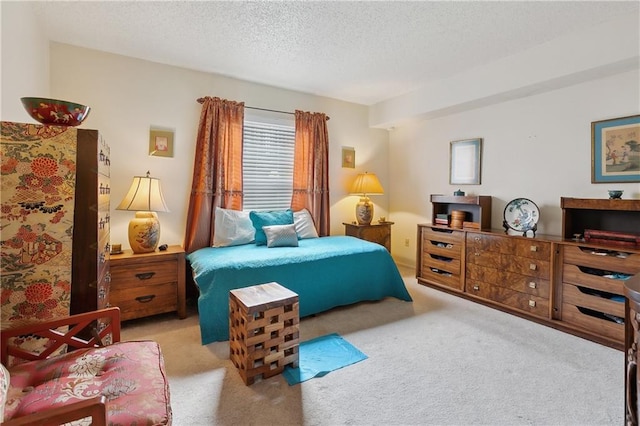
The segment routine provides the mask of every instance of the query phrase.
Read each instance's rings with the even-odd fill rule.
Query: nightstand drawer
[[[165,250],[139,254],[135,254],[129,249],[120,254],[112,255],[110,261],[111,280],[110,303],[121,308],[121,318],[125,320],[173,311],[177,311],[179,318],[186,318],[185,269],[185,253],[181,246],[171,245]]]
[[[126,287],[127,288],[132,286],[143,285],[147,286],[162,283],[176,281],[178,265],[176,259],[171,260],[166,260],[162,262],[150,262],[145,264],[133,265],[129,264],[125,265],[112,264],[111,267],[112,290]]]
[[[121,309],[121,320],[127,320],[162,313],[176,311],[178,307],[176,295],[177,293],[177,282],[171,282],[169,283],[122,286],[111,289],[110,298],[110,305],[117,306]]]

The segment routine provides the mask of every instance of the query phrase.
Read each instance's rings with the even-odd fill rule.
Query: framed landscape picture
[[[453,141],[450,144],[450,184],[472,184],[479,185],[481,182],[481,168],[482,138]]]
[[[635,182],[640,182],[640,115],[591,122],[592,146],[592,183]]]

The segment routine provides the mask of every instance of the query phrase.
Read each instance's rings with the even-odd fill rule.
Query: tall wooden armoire
[[[1,126],[1,208],[0,212],[1,286],[1,319],[3,328],[99,309],[107,306],[109,289],[109,212],[110,205],[109,148],[97,130],[80,129],[62,126],[48,126],[2,121]]]

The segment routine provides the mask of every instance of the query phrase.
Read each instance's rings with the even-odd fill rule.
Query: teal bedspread
[[[187,255],[199,293],[198,305],[202,344],[228,340],[229,290],[270,282],[276,282],[299,294],[300,317],[304,317],[340,306],[365,301],[376,301],[390,296],[407,301],[412,300],[392,258],[383,246],[348,236],[332,236],[299,240],[299,247],[287,247],[269,248],[252,244],[219,248],[202,248]]]

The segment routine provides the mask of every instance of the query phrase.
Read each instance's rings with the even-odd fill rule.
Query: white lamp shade
[[[140,211],[170,212],[165,202],[161,188],[160,179],[149,177],[149,171],[146,176],[135,176],[127,194],[121,202],[116,208],[117,210]]]
[[[370,195],[379,195],[384,194],[384,190],[380,182],[375,174],[366,172],[358,175],[352,186],[351,193],[365,196]]]

